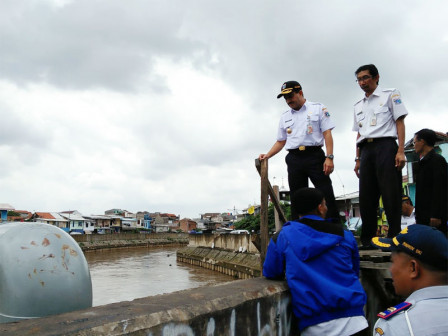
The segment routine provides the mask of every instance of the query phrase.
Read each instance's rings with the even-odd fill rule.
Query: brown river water
[[[219,284],[235,280],[231,276],[176,261],[176,252],[179,247],[159,247],[149,248],[144,247],[128,249],[114,249],[90,252],[85,253],[86,258],[89,265],[92,280],[93,294],[93,307],[121,301],[129,301],[138,298],[173,292],[181,290]]]

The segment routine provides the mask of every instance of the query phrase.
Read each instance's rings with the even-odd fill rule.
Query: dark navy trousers
[[[361,241],[363,245],[370,245],[371,238],[375,237],[377,233],[377,211],[379,204],[379,199],[381,195],[389,227],[388,233],[388,237],[395,237],[401,230],[401,209],[402,177],[401,170],[395,167],[395,157],[397,152],[398,146],[394,138],[381,138],[375,139],[371,142],[365,142],[360,145],[360,163],[359,192],[360,208],[362,223]]]
[[[325,152],[319,147],[307,147],[306,151],[299,151],[298,149],[289,151],[285,159],[287,165],[289,186],[291,195],[297,190],[301,188],[308,187],[308,177],[317,189],[321,190],[324,195],[328,209],[326,217],[339,221],[339,213],[336,204],[331,178],[323,173],[323,166],[325,159]]]

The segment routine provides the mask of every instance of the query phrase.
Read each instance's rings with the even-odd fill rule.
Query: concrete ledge
[[[209,269],[233,276],[240,279],[246,279],[261,276],[261,270],[260,257],[258,254],[248,253],[241,253],[214,248],[188,246],[177,250],[177,260],[183,262]]]
[[[292,316],[291,303],[287,284],[283,281],[273,281],[262,278],[233,281],[222,285],[198,288],[162,295],[133,300],[132,302],[122,302],[64,314],[6,324],[0,324],[0,335],[6,335],[113,335],[216,335],[289,335],[297,332]]]
[[[108,249],[116,248],[139,247],[162,246],[184,246],[188,244],[188,234],[182,233],[169,233],[153,234],[131,233],[119,233],[115,234],[108,234],[104,235],[94,234],[76,235],[72,236],[78,243],[83,251],[88,251]]]

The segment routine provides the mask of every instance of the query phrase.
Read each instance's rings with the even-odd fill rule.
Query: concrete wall
[[[251,240],[252,235],[244,234],[222,234],[216,233],[214,234],[207,234],[189,235],[189,246],[211,247],[224,249],[231,251],[239,251],[241,248],[248,252],[253,253],[259,253],[259,252]]]
[[[232,276],[239,279],[246,279],[261,276],[261,263],[259,254],[247,253],[241,253],[214,248],[188,246],[182,248],[177,251],[177,261],[187,263],[209,269]]]
[[[115,233],[111,234],[105,234],[73,235],[72,237],[78,242],[93,242],[102,241],[125,240],[140,240],[163,239],[188,239],[189,234],[183,233],[153,233],[149,234],[143,233]]]
[[[272,281],[260,278],[245,280],[240,280],[216,286],[198,288],[169,294],[137,299],[131,302],[122,302],[44,318],[27,320],[15,323],[0,324],[0,332],[1,336],[14,335],[37,335],[41,336],[54,335],[111,335],[182,336],[205,335],[209,336],[232,335],[244,336],[267,335],[289,335],[298,334],[292,315],[291,304],[289,293],[286,283],[282,281]]]

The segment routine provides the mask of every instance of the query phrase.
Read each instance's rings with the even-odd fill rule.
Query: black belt
[[[313,152],[317,151],[322,150],[322,146],[299,146],[298,148],[292,149],[287,150],[291,153],[296,153],[309,152]]]
[[[396,138],[394,137],[380,137],[378,138],[367,138],[362,140],[357,146],[359,147],[365,145],[369,143],[378,143],[387,140],[394,140],[395,142]]]

